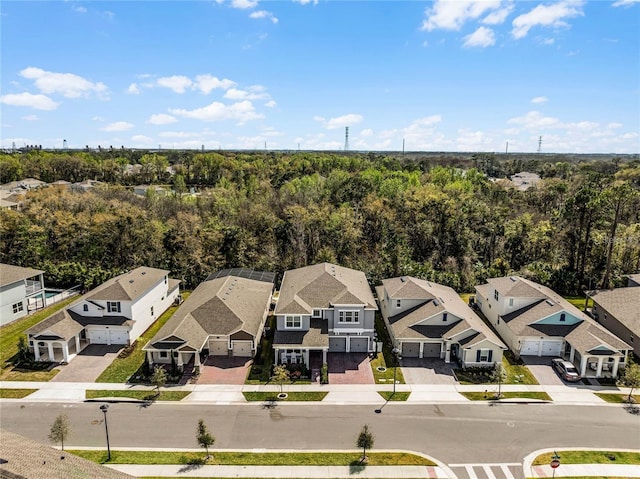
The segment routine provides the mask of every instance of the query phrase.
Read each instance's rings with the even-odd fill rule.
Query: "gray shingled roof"
[[[273,346],[285,347],[294,348],[292,347],[315,348],[329,348],[328,324],[326,320],[315,318],[310,320],[310,329],[306,331],[276,330],[274,337]]]
[[[243,331],[255,338],[259,332],[265,311],[270,301],[274,283],[264,281],[232,276],[222,276],[202,282],[190,295],[167,322],[145,347],[160,349],[165,340],[172,337],[181,339],[185,345],[200,350],[210,335],[230,335],[239,331]]]
[[[131,301],[135,301],[146,293],[155,285],[168,275],[169,271],[147,267],[139,267],[127,273],[118,276],[107,281],[94,289],[86,295],[85,299],[92,300]]]
[[[583,354],[587,352],[594,354],[593,350],[600,346],[605,346],[611,350],[615,351],[624,350],[631,350],[632,347],[608,331],[603,327],[589,319],[583,323],[577,328],[570,332],[566,337],[567,341],[575,348]]]
[[[328,263],[322,263],[314,265],[286,271],[284,275],[275,312],[275,314],[311,314],[314,308],[328,308],[335,304],[364,304],[366,308],[377,309],[371,289],[364,273],[359,271]]]
[[[595,302],[603,308],[636,335],[640,335],[640,287],[627,287],[607,290],[600,290],[592,292],[589,295]],[[640,275],[636,275],[638,279],[640,282]]]
[[[533,298],[543,298],[547,295],[541,290],[542,286],[528,281],[523,278],[516,276],[512,276],[508,277],[491,278],[486,281],[502,295],[510,297]]]
[[[26,334],[35,336],[46,331],[50,331],[60,338],[68,339],[74,336],[84,329],[84,326],[79,323],[70,315],[66,309],[62,309],[27,330]]]
[[[133,476],[114,470],[85,459],[40,443],[3,429],[0,433],[1,440],[0,459],[0,477],[15,478],[53,478],[76,479],[135,479]]]
[[[44,273],[44,271],[1,263],[0,264],[0,287],[12,284]]]

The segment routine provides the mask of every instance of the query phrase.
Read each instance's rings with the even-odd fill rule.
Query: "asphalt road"
[[[354,449],[356,437],[364,423],[369,424],[375,436],[375,449],[405,449],[421,451],[447,463],[519,462],[533,450],[551,447],[575,447],[640,448],[640,415],[632,414],[621,407],[601,406],[569,406],[541,404],[398,405],[388,403],[379,415],[374,412],[375,407],[368,405],[315,405],[286,404],[267,409],[263,404],[226,405],[154,404],[146,408],[135,404],[118,403],[109,405],[108,422],[111,446],[197,448],[195,432],[198,419],[203,418],[216,439],[214,448],[249,449]],[[45,443],[53,420],[59,413],[65,413],[70,417],[72,432],[65,446],[105,446],[105,430],[100,403],[37,403],[0,401],[0,427]]]

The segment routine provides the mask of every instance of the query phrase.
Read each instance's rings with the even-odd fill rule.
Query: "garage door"
[[[128,334],[126,331],[118,330],[109,330],[110,338],[110,343],[113,344],[127,344],[128,342]]]
[[[440,357],[441,345],[438,343],[424,343],[423,350],[423,357],[428,358],[438,358]]]
[[[252,342],[250,341],[232,341],[232,355],[238,357],[252,357],[252,348],[251,350]]]
[[[104,330],[89,330],[89,340],[91,344],[107,344],[108,340],[108,330]]]
[[[346,337],[330,337],[329,340],[329,351],[332,352],[346,352]]]
[[[401,354],[402,356],[407,358],[412,357],[419,357],[419,343],[406,343],[402,342]]]
[[[533,355],[538,356],[539,346],[540,340],[525,340],[522,345],[520,355]]]
[[[563,341],[542,341],[542,356],[560,356],[561,354]]]
[[[91,344],[127,344],[128,340],[128,335],[126,331],[119,330],[99,329],[93,329],[89,331],[89,339]]]
[[[368,337],[350,337],[350,352],[368,352]]]
[[[228,350],[227,341],[210,341],[209,346],[210,354],[214,356],[228,356]]]

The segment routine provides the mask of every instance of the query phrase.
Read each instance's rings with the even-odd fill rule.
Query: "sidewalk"
[[[559,448],[538,450],[531,453],[524,458],[523,463],[523,473],[525,478],[579,477],[606,477],[635,478],[640,477],[640,465],[634,464],[562,464],[554,471],[549,464],[533,466],[532,463],[539,455],[552,452],[557,452],[561,460],[563,450],[588,450],[607,451],[607,448],[591,448],[569,447],[567,448]],[[640,452],[635,449],[615,449],[614,452]]]

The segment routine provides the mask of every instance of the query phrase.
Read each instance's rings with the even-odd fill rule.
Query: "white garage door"
[[[350,352],[368,352],[368,337],[350,337]]]
[[[244,357],[252,357],[252,351],[251,347],[252,343],[251,341],[232,341],[232,352],[233,356]]]
[[[560,356],[561,354],[563,341],[542,341],[542,356]]]
[[[128,342],[128,335],[126,331],[118,330],[109,330],[110,338],[110,343],[113,344],[127,344]]]
[[[99,330],[89,330],[89,339],[90,343],[95,344],[108,344],[108,330],[101,329]]]
[[[210,351],[210,355],[217,356],[228,356],[228,350],[227,341],[210,341],[209,346]]]
[[[538,340],[525,340],[522,345],[521,352],[520,350],[520,355],[533,355],[538,356],[539,347],[540,341]]]
[[[89,330],[89,337],[90,343],[95,344],[127,344],[128,340],[128,335],[127,331],[120,330],[100,329],[94,330]]]

